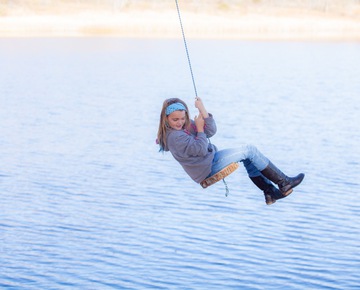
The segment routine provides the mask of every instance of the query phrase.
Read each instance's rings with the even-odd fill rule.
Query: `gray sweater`
[[[197,133],[196,127],[194,121],[191,120],[191,126],[190,131],[186,130],[179,130],[169,129],[167,132],[167,147],[164,151],[170,151],[175,159],[179,162],[186,172],[195,182],[199,183],[205,179],[210,174],[213,160],[216,149],[216,147],[208,142],[208,138],[212,136],[216,133],[216,125],[211,113],[209,117],[204,119],[205,121],[204,133]]]

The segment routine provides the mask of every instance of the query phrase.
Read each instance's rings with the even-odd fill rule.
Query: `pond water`
[[[281,169],[290,176],[304,171],[306,180],[288,197],[268,207],[261,192],[248,179],[242,166],[226,179],[231,193],[226,197],[223,183],[219,182],[205,190],[191,180],[169,154],[159,154],[155,141],[162,102],[167,97],[181,97],[191,108],[191,116],[195,114],[193,89],[182,40],[158,40],[99,38],[33,38],[13,39],[0,39],[0,242],[0,288],[9,289],[360,289],[360,220],[359,171],[360,43],[250,42],[231,40],[188,40],[197,90],[217,122],[218,131],[211,141],[221,149],[247,143],[254,144]]]

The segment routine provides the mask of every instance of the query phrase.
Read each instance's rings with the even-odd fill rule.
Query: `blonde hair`
[[[183,129],[189,129],[191,124],[188,107],[187,106],[185,102],[178,98],[169,98],[171,99],[166,99],[163,103],[162,109],[160,115],[160,119],[158,131],[157,136],[157,143],[158,143],[160,147],[160,151],[164,151],[166,147],[167,143],[166,136],[166,130],[170,128],[167,121],[166,110],[167,107],[172,104],[176,103],[180,103],[184,105],[186,109],[185,114],[185,123]]]

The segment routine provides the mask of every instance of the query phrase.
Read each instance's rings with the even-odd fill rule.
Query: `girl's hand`
[[[201,99],[202,98],[196,97],[195,100],[195,106],[199,111],[199,112],[202,116],[204,118],[208,118],[209,116],[207,111]]]
[[[204,132],[204,129],[205,121],[202,115],[200,113],[199,115],[194,117],[194,121],[197,129],[197,132]]]

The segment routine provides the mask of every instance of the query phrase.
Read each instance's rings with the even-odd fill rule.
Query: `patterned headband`
[[[172,112],[177,111],[187,111],[185,107],[182,103],[176,102],[178,103],[174,103],[170,105],[166,108],[166,116],[170,115]]]

